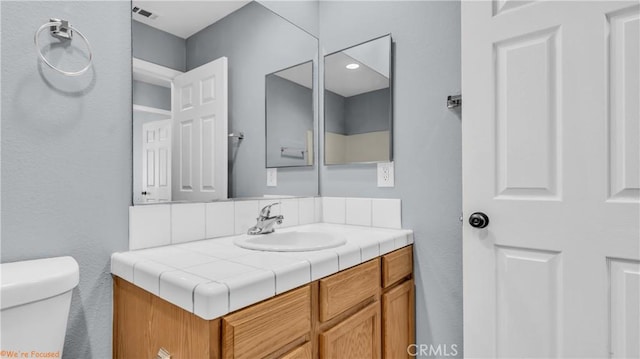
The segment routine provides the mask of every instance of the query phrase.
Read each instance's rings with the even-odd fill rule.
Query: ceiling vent
[[[155,19],[159,16],[156,15],[151,12],[136,6],[134,6],[132,10],[132,12],[144,17],[154,20]]]

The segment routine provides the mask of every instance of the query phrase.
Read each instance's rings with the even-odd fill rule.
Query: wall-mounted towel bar
[[[237,138],[239,140],[243,140],[244,138],[244,134],[243,132],[240,132],[236,133],[231,133],[227,136],[230,138]]]
[[[447,108],[450,109],[456,108],[462,105],[462,99],[461,95],[451,95],[447,97]]]
[[[301,148],[289,147],[281,147],[281,156],[284,157],[288,157],[304,159],[306,150]]]

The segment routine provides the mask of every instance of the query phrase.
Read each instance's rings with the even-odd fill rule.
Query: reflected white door
[[[228,176],[227,143],[228,139],[227,120],[228,107],[227,98],[227,57],[222,57],[183,74],[176,76],[173,82],[172,101],[172,110],[174,122],[173,169],[173,200],[191,200],[204,201],[227,198]]]
[[[640,99],[640,22],[638,1],[462,1],[463,183],[463,205],[464,345],[466,357],[502,358],[609,357],[640,357]],[[473,228],[467,221],[476,210],[489,216],[489,224],[485,229]]]
[[[172,122],[170,118],[166,120],[147,122],[142,125],[142,133],[143,137],[142,142],[142,197],[145,202],[162,202],[171,201],[171,134]]]

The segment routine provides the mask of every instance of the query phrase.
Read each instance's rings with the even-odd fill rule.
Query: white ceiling
[[[356,60],[366,63],[368,67],[384,76],[389,77],[390,67],[391,41],[390,35],[389,35],[343,50],[342,52]]]
[[[313,72],[312,62],[306,62],[306,63],[295,66],[275,73],[275,75],[293,82],[310,89],[312,89],[313,75],[312,70]]]
[[[132,0],[132,7],[139,7],[158,16],[153,20],[132,12],[132,19],[185,39],[242,7],[252,1],[250,0],[228,0],[222,1],[218,0],[200,1],[156,0]]]
[[[382,89],[389,87],[389,78],[372,69],[363,63],[349,56],[343,52],[339,52],[325,57],[325,88],[344,97],[349,97],[364,93]],[[347,69],[346,64],[356,63],[361,66],[354,70]]]

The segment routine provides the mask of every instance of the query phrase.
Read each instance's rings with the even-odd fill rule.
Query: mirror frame
[[[391,32],[377,37],[359,43],[324,55],[322,59],[323,78],[322,95],[322,103],[323,110],[322,121],[322,133],[323,137],[322,146],[323,166],[363,165],[393,162],[394,134],[393,126],[394,100],[394,44]],[[389,36],[389,102],[389,160],[336,163],[326,163],[326,99],[325,95],[326,87],[326,70],[325,63],[327,57],[344,51],[367,43],[381,39]]]
[[[312,85],[311,90],[311,97],[312,101],[311,108],[311,113],[313,120],[313,124],[312,128],[314,131],[313,137],[314,141],[320,135],[315,133],[315,131],[319,131],[318,121],[320,116],[316,114],[316,107],[314,99],[314,92],[317,86],[314,83],[314,72],[316,69],[315,59],[312,59],[275,71],[265,75],[265,113],[264,117],[265,133],[265,169],[276,168],[307,168],[314,167],[316,162],[315,153],[317,151],[315,142],[312,146],[314,153],[307,155],[311,156],[312,162],[311,164],[303,165],[279,166],[269,166],[268,161],[268,137],[267,110],[268,102],[267,98],[268,94],[267,89],[267,76],[275,74],[304,64],[311,63],[311,81]],[[319,186],[319,177],[318,179],[318,188]],[[319,90],[317,95],[319,97]],[[316,57],[320,57],[317,54]]]

